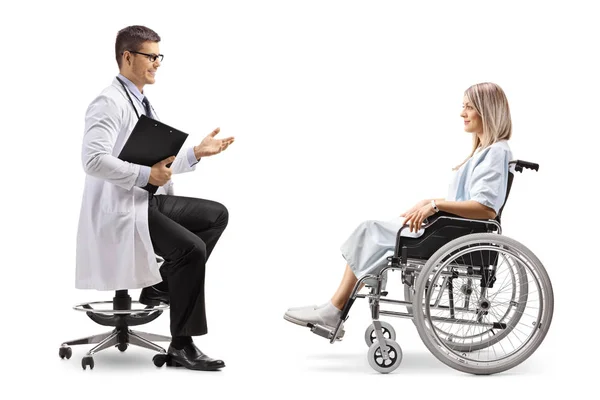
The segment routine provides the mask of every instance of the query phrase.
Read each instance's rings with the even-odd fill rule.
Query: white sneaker
[[[309,306],[294,307],[288,308],[287,312],[288,311],[295,311],[305,309],[313,309],[313,310],[319,307],[318,305],[311,305]]]
[[[324,326],[332,330],[337,326],[341,312],[334,316],[325,314],[322,308],[311,309],[306,307],[294,310],[288,310],[284,315],[284,319],[295,324],[303,326],[308,326],[309,323],[314,325],[318,324]]]
[[[312,305],[308,306],[294,307],[288,308],[287,312],[288,311],[295,311],[305,309],[311,309],[313,310],[325,307],[328,303],[324,303],[320,305]]]

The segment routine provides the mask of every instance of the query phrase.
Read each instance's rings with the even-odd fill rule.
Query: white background
[[[598,202],[596,194],[599,98],[598,17],[590,2],[519,2],[441,1],[437,2],[261,1],[170,2],[3,2],[0,20],[2,43],[1,77],[2,158],[3,298],[1,380],[20,392],[75,398],[143,397],[242,398],[252,396],[304,398],[407,396],[434,398],[465,393],[484,398],[579,393],[592,386],[590,379],[597,357],[596,291]],[[287,307],[326,302],[337,286],[345,264],[338,248],[358,223],[366,219],[391,219],[422,198],[445,196],[450,169],[468,155],[471,143],[459,117],[464,89],[483,80],[501,84],[510,102],[514,131],[510,144],[515,158],[540,163],[540,171],[517,174],[503,218],[504,234],[525,243],[544,263],[555,287],[555,313],[550,332],[538,351],[521,366],[492,377],[474,377],[448,368],[427,351],[410,320],[391,319],[405,353],[402,366],[390,375],[379,375],[368,366],[362,335],[370,319],[366,302],[357,302],[347,323],[345,341],[334,344],[282,319]],[[89,346],[75,346],[71,360],[59,360],[58,347],[63,341],[106,331],[70,307],[79,302],[111,299],[113,293],[75,290],[75,238],[84,177],[79,156],[87,104],[118,74],[113,43],[121,27],[144,24],[161,34],[160,51],[166,55],[155,84],[144,89],[163,121],[189,133],[190,146],[220,125],[222,137],[233,135],[237,141],[223,154],[202,160],[195,173],[175,177],[176,193],[221,201],[230,210],[230,223],[209,261],[206,284],[209,334],[195,341],[208,355],[226,360],[227,368],[216,374],[153,367],[151,351],[132,349],[121,355],[115,348],[98,354],[94,371],[81,371],[80,360]],[[140,329],[168,335],[167,315]],[[399,281],[388,285],[390,291],[399,291]]]

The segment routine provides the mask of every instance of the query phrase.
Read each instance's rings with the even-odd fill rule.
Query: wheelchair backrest
[[[506,194],[505,199],[502,206],[499,211],[495,219],[498,223],[501,223],[501,217],[503,210],[505,206],[511,190],[512,184],[514,178],[514,174],[513,172],[509,170],[508,180]]]
[[[530,169],[537,171],[539,170],[539,164],[529,162],[520,160],[514,160],[509,162],[509,173],[506,194],[505,199],[502,206],[499,211],[495,219],[499,223],[501,223],[501,216],[504,208],[508,199],[512,185],[515,172],[522,172],[523,168]]]

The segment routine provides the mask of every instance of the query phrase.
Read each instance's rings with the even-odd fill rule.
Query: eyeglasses
[[[161,62],[163,61],[164,55],[160,54],[149,54],[135,51],[127,50],[131,53],[139,54],[142,55],[147,56],[147,57],[149,61],[154,63],[157,59]]]

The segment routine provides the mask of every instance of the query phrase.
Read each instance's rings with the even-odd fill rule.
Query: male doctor
[[[160,37],[152,30],[143,26],[130,26],[118,32],[115,49],[120,74],[92,102],[87,109],[82,150],[82,162],[86,177],[78,230],[76,287],[82,289],[113,290],[143,288],[139,301],[150,306],[162,301],[170,304],[170,327],[172,339],[168,350],[171,360],[168,365],[181,366],[195,370],[216,370],[225,366],[223,361],[213,359],[202,353],[193,343],[192,336],[207,334],[204,294],[206,262],[228,222],[228,211],[223,205],[212,201],[173,195],[172,174],[194,171],[200,159],[220,153],[234,142],[234,138],[216,139],[219,127],[203,139],[199,145],[183,149],[176,155],[149,167],[122,161],[117,157],[141,114],[158,120],[157,115],[144,93],[144,85],[155,83],[155,76],[163,58],[159,51]],[[159,270],[155,255],[165,259]]]

